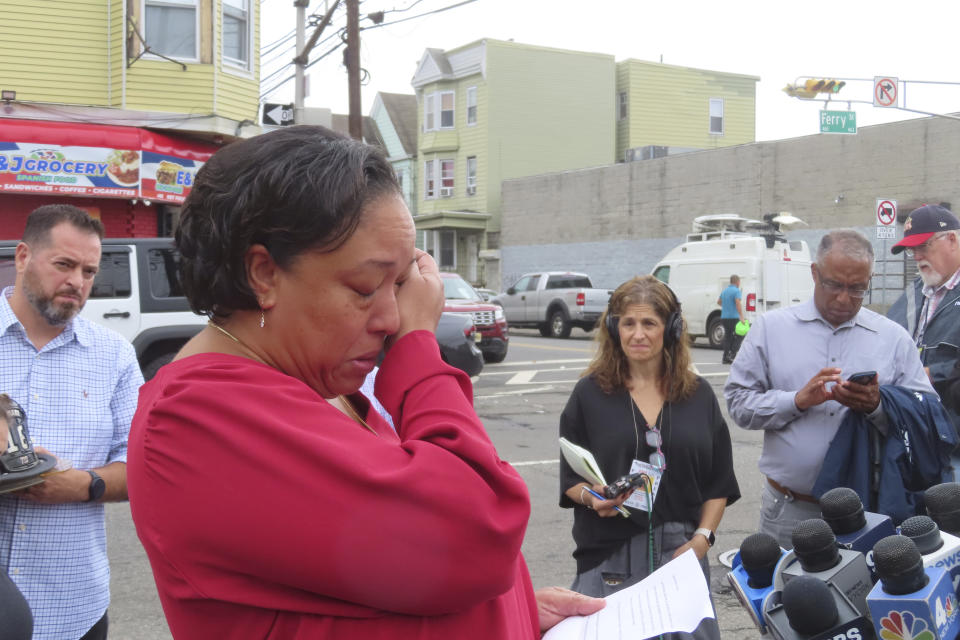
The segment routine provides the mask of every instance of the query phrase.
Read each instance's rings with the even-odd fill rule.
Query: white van
[[[706,336],[711,346],[721,347],[724,339],[724,328],[720,321],[720,306],[716,303],[720,293],[729,285],[731,274],[739,275],[745,315],[752,324],[757,315],[779,307],[792,305],[808,300],[813,294],[810,251],[805,241],[787,241],[779,228],[803,222],[788,214],[767,214],[762,221],[746,219],[734,214],[719,214],[699,217],[694,220],[694,233],[687,235],[687,241],[671,250],[654,267],[652,274],[669,285],[679,298],[690,337]]]

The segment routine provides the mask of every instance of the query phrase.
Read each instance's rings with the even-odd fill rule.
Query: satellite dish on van
[[[806,222],[789,212],[781,212],[774,214],[769,218],[771,222],[779,225],[782,227],[791,227],[799,224],[806,225],[808,224]]]
[[[693,223],[693,232],[700,232],[736,231],[743,232],[753,229],[758,229],[766,225],[762,221],[745,218],[735,213],[725,213],[723,214],[715,214],[705,215],[694,218]]]

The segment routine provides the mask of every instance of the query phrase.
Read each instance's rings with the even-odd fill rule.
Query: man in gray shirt
[[[879,395],[880,384],[892,384],[923,392],[933,392],[912,339],[902,327],[861,305],[870,284],[874,257],[872,246],[865,236],[851,229],[828,232],[822,239],[811,269],[815,285],[813,300],[762,315],[751,328],[730,371],[724,392],[731,418],[743,429],[764,429],[764,443],[758,466],[767,479],[761,499],[760,531],[775,537],[783,548],[792,549],[791,533],[797,522],[821,516],[818,501],[810,494],[830,443],[848,409],[864,413],[872,423],[885,433],[886,419]],[[857,372],[877,372],[861,385],[847,379]]]

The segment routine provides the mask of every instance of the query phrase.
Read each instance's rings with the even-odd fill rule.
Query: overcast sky
[[[789,97],[780,90],[800,76],[859,78],[865,81],[849,83],[837,97],[869,103],[852,105],[859,127],[918,116],[909,112],[872,107],[873,76],[893,76],[905,81],[960,82],[960,4],[954,0],[795,2],[784,0],[703,1],[699,0],[475,0],[445,11],[408,19],[459,4],[463,0],[363,0],[360,15],[385,9],[387,22],[406,21],[361,32],[361,65],[370,75],[362,90],[363,112],[368,114],[376,92],[413,93],[410,82],[425,48],[451,49],[485,37],[528,44],[611,54],[618,60],[630,58],[757,76],[757,140],[771,140],[819,133],[819,103]],[[293,39],[276,49],[270,46],[295,30],[295,15],[292,0],[261,0],[262,92],[294,73],[290,64],[272,78],[267,78],[293,57]],[[329,26],[309,59],[318,61],[308,70],[310,93],[305,106],[332,108],[335,113],[347,113],[347,82],[340,49],[319,60],[338,40],[322,41],[335,32]],[[960,112],[960,85],[909,84],[901,89],[901,106],[937,113]],[[293,102],[292,80],[262,98],[268,102]],[[311,0],[308,13],[324,11],[325,0]],[[332,26],[345,26],[342,1]],[[837,101],[828,108],[846,111],[848,102]],[[366,18],[360,25],[373,26]]]

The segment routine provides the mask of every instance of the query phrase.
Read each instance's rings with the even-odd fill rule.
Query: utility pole
[[[300,125],[303,121],[302,114],[304,106],[305,90],[305,79],[306,57],[303,53],[305,37],[305,12],[310,0],[293,0],[296,8],[296,26],[295,49],[297,55],[294,59],[295,67],[295,92],[294,115],[294,123]]]
[[[316,44],[321,34],[330,21],[334,12],[339,4],[340,0],[335,0],[317,25],[308,42],[304,43],[305,33],[305,12],[310,0],[294,0],[294,4],[297,9],[296,42],[296,56],[293,60],[295,64],[295,102],[294,106],[295,124],[303,123],[302,116],[305,94],[305,71],[309,58],[309,54]]]
[[[347,16],[347,47],[346,62],[348,79],[349,115],[348,113],[349,134],[356,140],[362,140],[361,94],[360,77],[360,48],[359,25],[359,0],[346,0]]]

